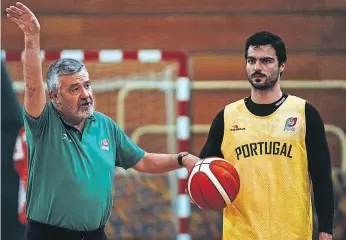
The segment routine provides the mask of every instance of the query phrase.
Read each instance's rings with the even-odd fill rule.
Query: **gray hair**
[[[68,58],[64,58],[55,61],[51,64],[47,72],[46,78],[48,91],[49,92],[52,90],[58,90],[59,86],[59,78],[62,76],[69,76],[79,72],[85,69],[85,65],[81,62],[77,60]]]

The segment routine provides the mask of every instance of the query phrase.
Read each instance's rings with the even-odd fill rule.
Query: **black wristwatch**
[[[178,161],[179,165],[183,167],[183,162],[182,164],[183,157],[188,155],[190,153],[186,152],[180,152],[178,155]]]

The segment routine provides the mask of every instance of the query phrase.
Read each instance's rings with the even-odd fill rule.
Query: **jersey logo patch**
[[[101,148],[104,150],[109,150],[109,140],[107,139],[103,139],[101,142]]]
[[[297,122],[297,117],[291,117],[287,119],[285,125],[284,131],[295,131],[295,126]]]
[[[232,126],[230,130],[230,131],[234,131],[247,130],[244,128],[240,127],[236,124]]]
[[[63,134],[62,136],[62,140],[67,140],[68,142],[72,142],[71,139],[70,140],[67,134]]]

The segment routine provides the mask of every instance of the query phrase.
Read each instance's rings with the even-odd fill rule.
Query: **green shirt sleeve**
[[[23,112],[24,126],[26,131],[27,137],[28,135],[30,136],[35,139],[36,139],[40,136],[41,136],[45,129],[48,123],[49,110],[49,106],[50,105],[46,104],[43,111],[39,117],[37,118],[35,118],[29,115],[23,106]]]
[[[145,151],[143,150],[128,137],[119,126],[116,125],[116,147],[117,145],[116,154],[116,166],[126,169],[133,167],[136,164],[144,157],[145,153]]]

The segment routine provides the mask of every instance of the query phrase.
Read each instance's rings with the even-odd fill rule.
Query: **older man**
[[[57,239],[90,239],[107,239],[103,229],[112,209],[112,183],[115,165],[126,169],[131,168],[141,172],[154,173],[164,173],[185,166],[189,171],[199,159],[187,153],[183,153],[176,155],[147,153],[135,144],[118,126],[113,120],[101,113],[94,111],[94,101],[88,71],[81,62],[71,59],[63,59],[53,62],[48,70],[46,79],[51,102],[47,105],[40,56],[40,25],[34,14],[24,4],[19,3],[6,9],[8,18],[20,27],[24,33],[25,37],[24,70],[25,86],[24,105],[24,123],[26,131],[29,156],[29,175],[27,191],[27,212],[28,224],[25,238],[30,240]]]

